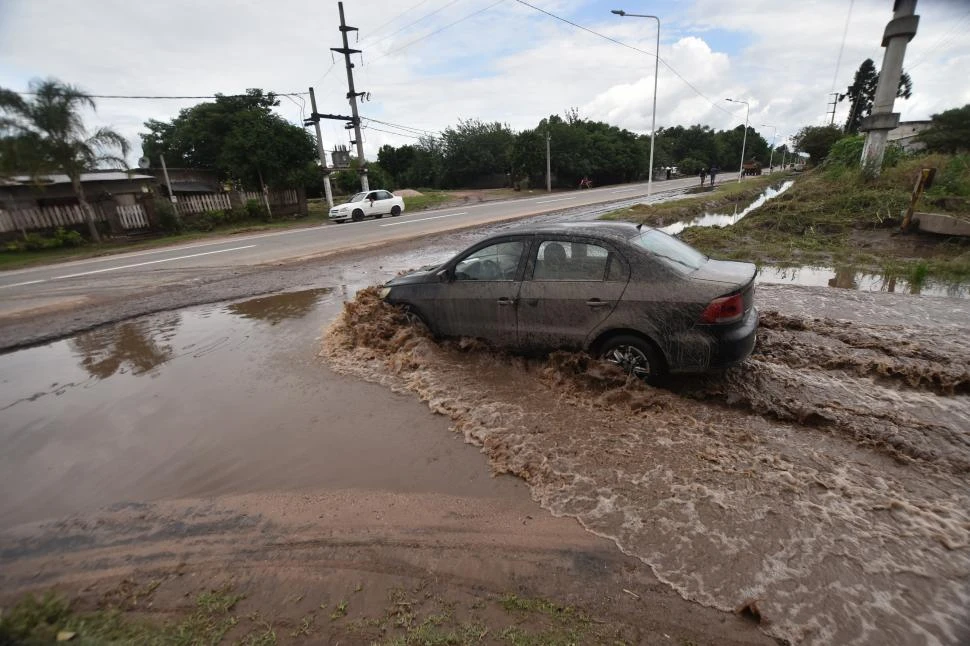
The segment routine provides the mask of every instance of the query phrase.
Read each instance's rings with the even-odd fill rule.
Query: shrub
[[[78,231],[72,230],[66,230],[62,228],[58,228],[55,233],[54,239],[58,241],[57,247],[80,247],[86,242],[82,235]]]
[[[267,210],[264,204],[259,200],[253,200],[255,199],[246,201],[245,209],[248,217],[254,219],[258,219],[264,221],[270,220],[269,212]]]
[[[169,200],[161,198],[156,198],[154,202],[155,211],[161,228],[167,233],[172,234],[177,234],[182,232],[184,228],[184,224],[174,205]]]
[[[824,162],[827,166],[836,165],[846,167],[858,167],[860,162],[865,139],[864,135],[853,135],[839,139],[833,144]]]

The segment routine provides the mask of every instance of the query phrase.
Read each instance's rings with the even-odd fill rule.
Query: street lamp
[[[774,146],[776,138],[777,132],[777,127],[772,125],[766,124],[761,124],[762,127],[769,127],[773,128],[773,135],[769,163],[769,174],[773,169],[773,158]]]
[[[657,93],[657,86],[659,62],[660,22],[659,17],[652,15],[648,15],[628,13],[622,10],[612,10],[612,13],[624,17],[637,17],[653,19],[657,21],[656,51],[655,58],[654,90],[653,95],[653,107],[651,129],[650,158],[649,163],[648,186],[648,197],[652,194],[653,165],[654,161],[655,129]]]
[[[742,103],[746,105],[746,114],[743,140],[741,158],[741,165],[739,172],[738,182],[740,183],[742,180],[744,169],[743,167],[744,161],[746,142],[746,137],[748,126],[748,120],[750,107],[748,102],[727,98],[726,101],[738,103]]]

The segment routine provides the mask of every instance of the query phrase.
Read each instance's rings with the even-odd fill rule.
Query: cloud
[[[464,117],[503,122],[517,129],[532,127],[543,117],[579,106],[581,114],[640,132],[650,128],[653,86],[653,59],[560,22],[511,0],[490,8],[495,0],[432,0],[422,3],[387,0],[346,0],[347,22],[361,29],[355,73],[359,90],[370,91],[372,100],[360,106],[363,116],[438,131]],[[4,0],[0,5],[0,86],[22,89],[30,78],[54,76],[99,94],[202,95],[239,92],[253,86],[276,91],[300,91],[316,86],[320,112],[347,113],[345,69],[329,50],[340,45],[336,3],[281,0],[272,3],[172,0],[162,5],[115,0],[84,3],[61,0]],[[658,88],[657,125],[704,123],[719,129],[733,127],[744,120],[744,107],[723,102],[726,96],[751,102],[751,125],[776,125],[780,138],[824,119],[848,6],[843,0],[806,0],[802,2],[695,0],[662,6],[661,57],[708,98],[702,97],[661,64]],[[970,19],[965,2],[920,3],[921,25],[907,52],[914,83],[914,98],[896,103],[904,119],[928,118],[932,113],[970,102],[970,43],[964,38]],[[529,0],[535,4],[650,53],[656,44],[652,21],[610,15],[611,5],[595,0]],[[881,66],[881,34],[892,13],[888,0],[856,0],[835,88],[846,88],[861,60],[870,56]],[[194,101],[101,101],[90,125],[111,124],[132,140],[137,158],[143,121],[171,118]],[[374,156],[380,145],[413,142],[411,137],[366,130],[366,154]],[[348,142],[348,134],[337,121],[322,124],[327,147]],[[290,121],[300,124],[301,108],[285,98],[277,110]],[[848,106],[840,104],[835,120],[844,121]],[[393,34],[413,20],[415,25]]]

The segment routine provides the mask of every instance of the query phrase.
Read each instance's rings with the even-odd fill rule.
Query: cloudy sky
[[[576,107],[581,115],[644,133],[650,129],[654,58],[561,22],[515,0],[345,0],[347,23],[360,28],[355,72],[358,89],[371,93],[360,114],[411,129],[374,123],[365,131],[365,152],[372,157],[380,145],[412,142],[415,131],[438,131],[466,117],[505,122],[515,129],[533,127],[542,117]],[[239,93],[252,86],[278,92],[302,92],[314,85],[320,112],[348,114],[345,68],[329,49],[341,44],[336,0],[169,0],[163,3],[120,0],[0,0],[0,87],[25,91],[31,79],[54,77],[97,95],[189,96]],[[893,0],[854,0],[825,0],[677,0],[529,0],[530,4],[645,52],[655,51],[655,21],[611,15],[610,9],[657,15],[662,19],[657,126],[706,124],[720,130],[744,123],[744,107],[723,101],[728,97],[751,102],[750,122],[770,139],[776,128],[779,143],[804,125],[825,123],[829,91],[846,88],[860,62],[869,56],[882,66],[881,34],[891,15]],[[907,50],[905,67],[913,77],[914,97],[895,103],[904,120],[924,119],[941,110],[970,103],[970,0],[921,0],[919,32]],[[139,156],[142,123],[150,118],[167,120],[197,101],[100,99],[91,125],[110,124],[133,141],[132,162]],[[297,124],[309,106],[306,97],[282,98],[279,114]],[[326,148],[348,141],[342,122],[323,122]],[[844,121],[849,107],[844,103],[837,108],[836,123]],[[836,66],[848,16],[848,27],[840,63]]]

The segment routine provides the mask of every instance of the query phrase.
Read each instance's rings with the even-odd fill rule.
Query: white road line
[[[381,227],[386,227],[404,225],[422,221],[438,219],[468,214],[465,212],[460,212],[451,214],[430,217],[414,219],[379,225]]]
[[[234,248],[218,250],[156,260],[113,267],[99,269],[90,271],[53,277],[49,280],[56,280],[67,279],[108,272],[174,261],[203,256],[236,251],[250,248],[258,246],[254,244]]]
[[[571,197],[567,197],[549,200],[537,201],[536,204],[541,204],[557,202],[576,199],[580,196],[573,196]]]
[[[31,280],[33,281],[28,281],[6,285],[0,285],[0,289],[6,288],[10,288],[24,286],[38,283],[47,282],[44,280]]]
[[[633,187],[629,188],[619,189],[611,191],[613,193],[627,192],[635,190],[637,190],[637,188]]]

